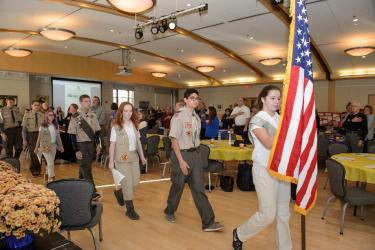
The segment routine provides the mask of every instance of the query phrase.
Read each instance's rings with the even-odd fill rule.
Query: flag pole
[[[301,213],[301,248],[302,250],[306,250],[306,230],[305,215],[302,215]]]

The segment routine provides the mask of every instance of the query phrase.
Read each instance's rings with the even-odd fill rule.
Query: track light
[[[142,39],[143,37],[143,29],[141,27],[137,27],[135,31],[135,38],[138,39]]]
[[[159,32],[159,29],[157,23],[153,23],[151,27],[151,32],[154,36],[155,35]]]
[[[175,16],[171,17],[168,21],[168,28],[171,30],[175,30],[177,26],[177,20]]]
[[[166,19],[162,19],[164,20],[159,21],[159,30],[162,34],[163,33],[168,29],[168,23]]]

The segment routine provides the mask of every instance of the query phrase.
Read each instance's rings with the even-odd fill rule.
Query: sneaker
[[[203,229],[204,232],[210,232],[219,231],[223,229],[224,227],[225,226],[217,222],[212,223],[210,226],[209,226]]]
[[[119,190],[114,190],[114,194],[118,203],[120,206],[124,206],[125,202],[123,198],[123,194],[121,189]]]
[[[97,193],[95,193],[92,198],[93,201],[97,201],[101,198],[102,198],[101,194]]]
[[[175,215],[173,214],[169,214],[165,213],[165,216],[166,220],[172,223],[175,223]]]
[[[242,247],[243,243],[238,237],[237,233],[237,229],[233,229],[233,235],[232,246],[233,250],[242,250]]]

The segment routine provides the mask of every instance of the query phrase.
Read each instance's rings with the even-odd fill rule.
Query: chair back
[[[172,149],[171,144],[171,139],[168,137],[163,137],[162,140],[163,138],[164,149],[167,160],[171,159],[170,158]]]
[[[336,143],[329,145],[328,149],[329,155],[330,157],[337,154],[343,153],[347,153],[348,151],[348,147],[344,144],[339,143]]]
[[[12,164],[12,166],[17,173],[20,173],[21,167],[20,160],[16,158],[5,158],[1,159],[1,160],[10,164],[11,166]]]
[[[200,152],[201,158],[202,167],[205,169],[208,168],[209,164],[209,158],[210,150],[209,146],[205,145],[206,144],[201,144],[199,148]]]
[[[158,148],[160,140],[160,137],[156,135],[152,136],[147,138],[147,149],[146,151],[147,155],[156,155],[158,152]]]
[[[145,127],[139,130],[140,136],[141,145],[142,144],[147,144],[147,135],[148,129],[149,128]]]
[[[317,150],[318,152],[318,158],[324,160],[328,158],[328,154],[329,142],[328,138],[324,136],[318,136],[317,140],[318,146]]]
[[[88,224],[92,219],[91,202],[94,192],[94,186],[92,182],[88,180],[76,179],[64,179],[52,182],[47,184],[47,188],[48,188],[54,191],[60,200],[61,213],[60,213],[62,225],[61,226],[62,229],[70,227],[81,226]]]
[[[332,159],[326,159],[326,164],[328,172],[328,177],[330,185],[331,192],[337,197],[340,198],[344,198],[346,194],[345,179],[345,168],[338,162]]]
[[[369,147],[368,150],[369,153],[375,153],[375,145],[373,145]]]

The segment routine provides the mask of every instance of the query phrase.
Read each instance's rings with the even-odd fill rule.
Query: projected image
[[[94,82],[75,80],[66,79],[52,78],[53,96],[53,106],[56,107],[61,106],[66,113],[70,104],[75,103],[79,106],[79,97],[84,94],[91,96],[89,97],[96,96],[101,97],[101,82]]]

